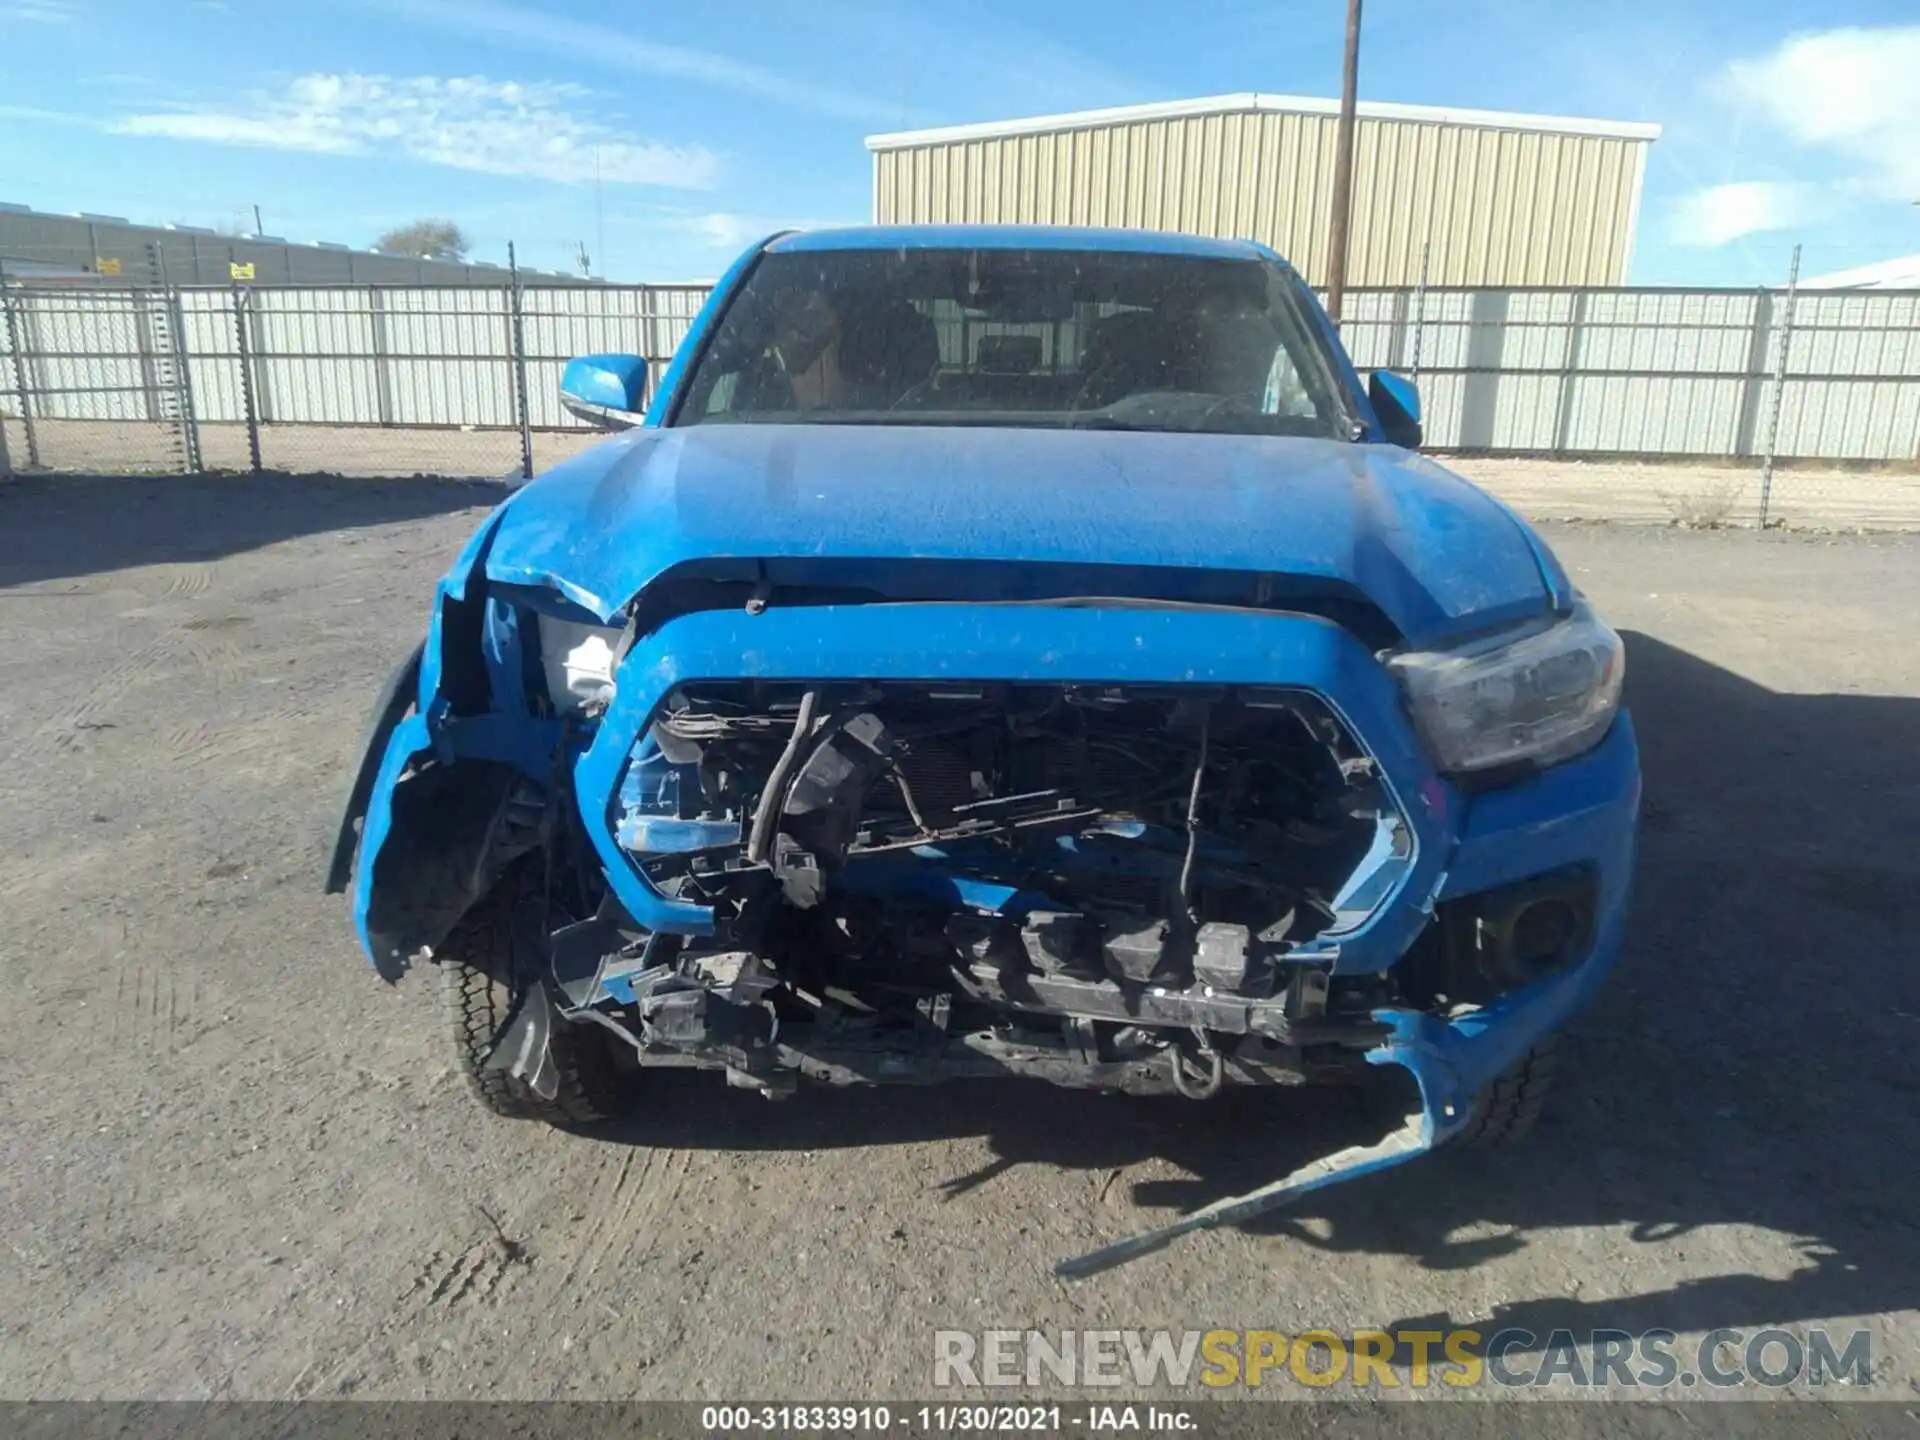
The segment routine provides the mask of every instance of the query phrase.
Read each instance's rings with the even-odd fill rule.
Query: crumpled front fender
[[[449,929],[515,857],[538,843],[540,817],[561,737],[559,725],[527,715],[517,686],[519,641],[509,606],[491,607],[471,586],[494,536],[504,505],[474,535],[439,584],[426,638],[390,678],[378,700],[336,837],[326,887],[331,894],[351,890],[354,921],[365,953],[383,978],[398,979],[413,954],[442,943]],[[476,693],[491,701],[483,713],[458,713],[448,690],[465,691],[470,712]]]

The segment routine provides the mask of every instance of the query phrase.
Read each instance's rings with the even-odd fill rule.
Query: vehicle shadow
[[[1777,694],[1643,634],[1629,633],[1628,685],[1647,777],[1641,860],[1627,947],[1611,982],[1565,1038],[1559,1087],[1539,1131],[1510,1151],[1444,1153],[1318,1195],[1249,1227],[1326,1251],[1394,1255],[1432,1271],[1467,1269],[1561,1227],[1624,1229],[1632,1244],[1666,1241],[1706,1227],[1743,1227],[1792,1238],[1801,1260],[1790,1275],[1727,1274],[1592,1303],[1565,1293],[1520,1298],[1491,1315],[1404,1316],[1411,1328],[1629,1329],[1747,1327],[1911,1308],[1920,1292],[1920,1223],[1910,1199],[1920,1147],[1920,974],[1907,939],[1920,915],[1920,700],[1864,696]],[[1010,1105],[1005,1087],[809,1092],[781,1105],[721,1089],[710,1077],[674,1075],[675,1083],[706,1086],[700,1105],[649,1106],[658,1121],[607,1138],[708,1149],[833,1148],[985,1135],[995,1154],[987,1168],[945,1181],[957,1195],[1022,1162],[1098,1170],[1163,1159],[1195,1178],[1133,1184],[1136,1203],[1182,1210],[1256,1186],[1328,1150],[1372,1138],[1382,1126],[1322,1092],[1238,1093],[1207,1105],[1072,1093],[1030,1083]]]
[[[497,504],[507,492],[495,482],[419,478],[389,480],[271,474],[232,476],[86,476],[20,475],[0,483],[0,587],[14,587],[147,565],[205,562],[305,535],[382,525]]]

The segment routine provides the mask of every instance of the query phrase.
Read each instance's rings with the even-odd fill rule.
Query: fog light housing
[[[1553,873],[1472,898],[1476,970],[1499,992],[1526,984],[1568,967],[1584,955],[1590,943],[1595,911],[1595,883],[1591,870],[1577,868]]]
[[[1489,891],[1445,902],[1439,907],[1437,919],[1397,972],[1404,992],[1421,1004],[1442,998],[1451,1003],[1485,1004],[1506,992],[1558,973],[1580,962],[1591,951],[1597,910],[1597,881],[1592,869],[1577,865]]]

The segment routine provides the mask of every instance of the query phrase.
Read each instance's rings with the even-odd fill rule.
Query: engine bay
[[[612,817],[619,842],[661,894],[711,912],[710,935],[647,935],[620,958],[599,957],[585,1003],[609,999],[644,1060],[716,1064],[744,1083],[770,1086],[796,1072],[845,1083],[1032,1072],[1063,1083],[1210,1093],[1226,1080],[1271,1081],[1299,1072],[1307,1050],[1365,1045],[1365,987],[1336,993],[1316,938],[1365,915],[1351,908],[1369,870],[1407,853],[1410,839],[1372,760],[1318,697],[1296,690],[1187,686],[724,681],[675,689],[635,747]]]

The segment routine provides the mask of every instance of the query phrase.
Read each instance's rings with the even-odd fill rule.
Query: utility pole
[[[1337,134],[1328,268],[1327,311],[1336,327],[1341,323],[1345,289],[1352,192],[1352,176],[1362,0],[1348,0],[1341,103]]]
[[[255,221],[255,229],[254,234],[256,238],[264,235],[264,228],[260,208],[256,203],[252,208]]]

